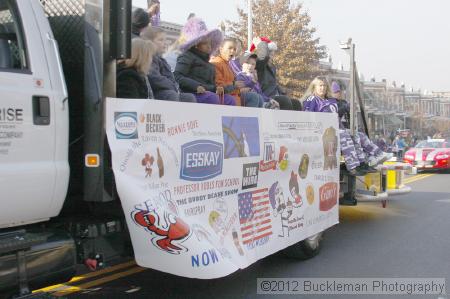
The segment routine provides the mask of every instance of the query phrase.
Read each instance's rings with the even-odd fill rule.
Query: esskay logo
[[[189,181],[200,181],[214,178],[222,173],[223,159],[223,145],[217,142],[208,140],[196,140],[182,145],[181,150],[181,163],[180,178]]]
[[[117,139],[138,139],[137,123],[138,125],[137,116],[137,112],[115,112],[115,130]]]

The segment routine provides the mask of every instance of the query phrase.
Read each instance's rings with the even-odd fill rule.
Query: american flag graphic
[[[272,234],[272,227],[270,213],[270,203],[268,193],[268,188],[242,193],[238,195],[239,216],[241,227],[241,232],[243,244],[247,244]]]

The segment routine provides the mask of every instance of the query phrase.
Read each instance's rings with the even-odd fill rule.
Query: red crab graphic
[[[160,249],[173,254],[179,254],[186,249],[178,244],[176,245],[172,242],[176,241],[181,242],[187,239],[190,235],[191,231],[189,226],[182,220],[178,217],[168,212],[164,212],[164,220],[154,211],[139,211],[134,214],[133,218],[136,223],[144,227],[158,236],[164,237],[157,240],[155,245]],[[165,228],[161,228],[161,220],[166,222]]]

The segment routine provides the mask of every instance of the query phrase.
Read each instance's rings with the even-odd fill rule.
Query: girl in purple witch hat
[[[224,88],[215,86],[215,68],[213,64],[209,63],[211,53],[215,52],[221,44],[223,37],[220,29],[208,30],[205,23],[200,19],[195,17],[188,20],[182,31],[180,39],[180,48],[182,55],[178,56],[174,74],[182,92],[194,93],[198,103],[235,105],[235,99],[230,95],[224,93]]]

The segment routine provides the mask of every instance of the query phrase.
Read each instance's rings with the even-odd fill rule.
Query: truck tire
[[[324,232],[319,233],[314,235],[287,248],[282,251],[288,257],[302,260],[306,260],[311,258],[315,256],[319,253],[321,249]]]

